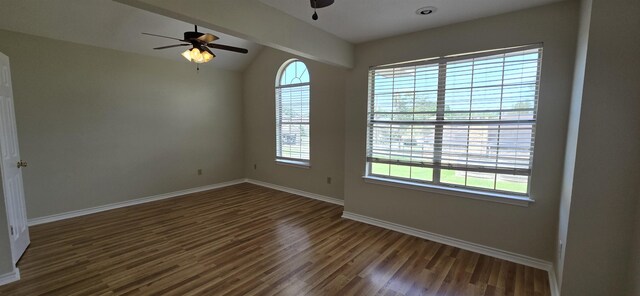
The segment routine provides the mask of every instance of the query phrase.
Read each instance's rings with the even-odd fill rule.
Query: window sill
[[[535,201],[527,197],[497,193],[492,193],[466,189],[424,184],[398,180],[392,180],[370,176],[362,176],[363,180],[368,183],[381,185],[392,186],[401,188],[431,192],[442,194],[455,196],[500,203],[526,207]]]
[[[290,166],[299,168],[308,169],[311,167],[309,161],[293,160],[276,159],[276,164],[281,165]]]

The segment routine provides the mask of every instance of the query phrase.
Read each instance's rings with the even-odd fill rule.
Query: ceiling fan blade
[[[169,48],[185,46],[191,46],[191,44],[178,44],[174,45],[171,45],[159,47],[153,48],[155,50],[165,49]]]
[[[244,54],[248,53],[248,50],[243,48],[235,47],[226,45],[209,43],[207,45],[208,47],[218,49],[231,51]]]
[[[152,36],[164,38],[175,40],[186,42],[185,40],[180,39],[172,37],[171,37],[160,35],[148,33],[144,33],[144,32],[141,34]]]
[[[199,40],[206,43],[210,43],[211,42],[220,39],[217,36],[210,34],[207,33],[197,38]]]

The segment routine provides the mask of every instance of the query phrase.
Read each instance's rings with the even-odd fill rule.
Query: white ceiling
[[[309,0],[258,0],[264,3],[326,31],[353,43],[359,43],[382,38],[470,20],[547,4],[563,0],[336,0],[333,5],[318,10],[319,20],[314,21],[310,18],[313,13]],[[438,9],[434,14],[426,16],[416,15],[415,10],[425,6],[434,6]]]
[[[187,62],[180,54],[185,48],[174,48],[162,50],[153,50],[154,47],[181,43],[173,40],[142,35],[141,32],[145,32],[182,38],[183,31],[192,31],[194,25],[107,0],[0,0],[0,29],[19,32],[44,37],[100,47]],[[204,66],[212,66],[232,70],[242,70],[249,64],[262,47],[255,43],[199,27],[199,31],[211,33],[219,37],[217,43],[246,48],[250,51],[248,55],[218,50],[213,50],[217,57]]]

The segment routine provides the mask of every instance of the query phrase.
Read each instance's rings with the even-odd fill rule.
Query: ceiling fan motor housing
[[[312,8],[321,8],[326,7],[334,3],[334,0],[310,0],[310,4]]]
[[[196,39],[204,35],[204,33],[198,32],[185,32],[184,35],[184,39],[182,40],[187,40]]]

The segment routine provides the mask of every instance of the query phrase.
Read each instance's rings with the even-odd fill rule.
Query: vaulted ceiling
[[[186,62],[180,54],[185,48],[174,48],[163,50],[153,50],[154,47],[179,43],[168,39],[159,38],[142,35],[141,32],[146,32],[182,38],[183,32],[193,30],[192,24],[146,11],[109,0],[84,0],[80,1],[68,0],[0,0],[0,29],[18,32],[60,40],[164,58]],[[199,31],[212,33],[221,39],[215,43],[220,43],[249,49],[249,54],[245,55],[224,51],[214,51],[218,58],[204,65],[233,70],[243,70],[261,49],[261,45],[240,38],[199,27]],[[45,49],[47,44],[42,44]]]

